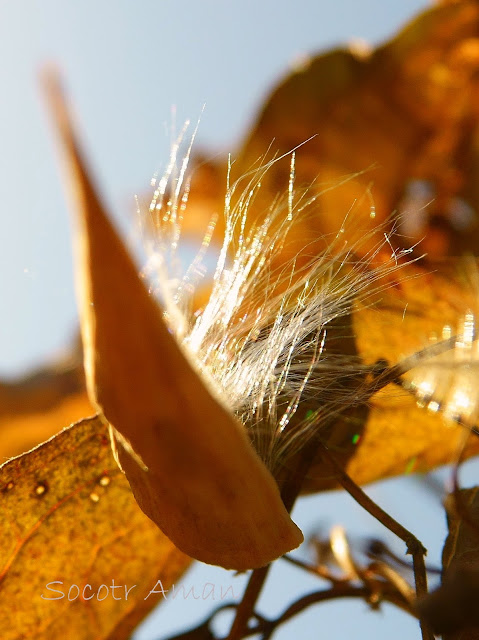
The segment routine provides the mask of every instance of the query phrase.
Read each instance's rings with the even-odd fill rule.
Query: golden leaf
[[[53,640],[71,637],[76,639],[126,640],[136,625],[158,601],[158,595],[147,596],[160,579],[166,591],[191,563],[138,508],[126,480],[112,457],[107,429],[98,418],[90,418],[70,427],[34,450],[5,463],[0,469],[0,502],[2,506],[2,519],[0,551],[0,626],[2,640],[14,640],[25,637]],[[111,590],[112,585],[121,585],[120,589]]]
[[[419,251],[433,257],[479,251],[479,192],[477,186],[478,149],[479,5],[474,0],[466,0],[448,4],[442,4],[422,13],[386,44],[368,52],[352,49],[338,49],[308,59],[290,73],[268,97],[235,162],[236,176],[249,171],[267,151],[281,155],[300,145],[296,155],[296,184],[313,184],[319,195],[308,223],[296,227],[296,250],[326,234],[338,231],[348,210],[361,229],[372,228],[388,219],[394,211],[402,213],[397,229],[408,237],[399,240],[413,244],[422,239]],[[265,177],[262,194],[258,201],[258,211],[287,184],[288,167],[286,160],[275,164]],[[375,216],[371,219],[371,206]]]
[[[405,269],[404,275],[415,275],[410,279],[403,279],[397,287],[384,293],[376,308],[363,309],[354,315],[354,328],[359,352],[365,364],[371,364],[384,359],[391,363],[396,363],[430,344],[430,337],[439,340],[444,326],[450,326],[456,332],[458,321],[469,308],[477,308],[477,293],[451,273],[447,276],[436,273],[422,271],[413,265]],[[446,421],[439,412],[432,412],[418,406],[414,398],[392,385],[371,398],[370,412],[356,453],[348,463],[348,471],[358,484],[364,484],[386,477],[430,470],[440,465],[453,462],[461,445],[464,428]],[[470,438],[465,457],[479,454],[479,438]]]
[[[18,379],[0,381],[0,462],[25,452],[59,432],[63,427],[95,413],[86,393],[80,344],[73,346],[69,355],[53,362]]]
[[[201,377],[169,331],[158,306],[139,277],[138,271],[108,219],[91,181],[77,144],[57,80],[49,77],[48,92],[61,135],[72,191],[73,205],[78,216],[77,243],[77,268],[79,303],[87,387],[91,402],[97,406],[111,426],[112,446],[117,447],[119,463],[125,472],[140,507],[181,550],[202,561],[240,570],[263,566],[301,544],[303,537],[286,510],[274,479],[253,448],[242,426],[217,398],[208,382]]]

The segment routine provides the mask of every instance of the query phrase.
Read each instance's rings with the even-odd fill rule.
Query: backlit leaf
[[[158,601],[158,595],[147,596],[160,579],[166,591],[191,563],[139,509],[124,476],[113,459],[107,430],[98,418],[90,418],[70,427],[31,452],[14,459],[0,467],[0,498],[1,512],[0,545],[0,634],[3,640],[16,640],[20,638],[92,640],[126,640],[134,627]],[[94,594],[90,600],[80,598],[75,584],[82,592],[86,584],[92,585],[85,592],[86,598]],[[111,592],[112,581],[122,587]],[[125,598],[125,584],[130,591]]]
[[[478,161],[478,133],[479,5],[473,0],[438,5],[421,14],[384,45],[370,51],[356,48],[340,49],[304,59],[271,93],[239,154],[235,167],[236,177],[249,170],[268,151],[281,155],[315,136],[296,151],[296,185],[315,183],[318,192],[330,186],[316,201],[312,224],[297,227],[297,248],[325,234],[337,231],[348,211],[353,207],[350,216],[371,228],[387,219],[395,212],[403,215],[398,230],[407,236],[399,241],[414,243],[423,239],[419,250],[432,256],[457,255],[464,251],[478,252],[479,243],[479,193],[476,180]],[[288,166],[286,160],[276,164],[265,178],[263,194],[259,207],[264,206],[267,193],[275,195],[287,184]],[[369,217],[373,205],[375,218]],[[344,182],[347,175],[354,177]]]
[[[74,345],[67,357],[49,364],[20,378],[0,381],[0,464],[9,458],[25,452],[52,436],[65,426],[95,413],[86,393],[82,360],[79,345]]]

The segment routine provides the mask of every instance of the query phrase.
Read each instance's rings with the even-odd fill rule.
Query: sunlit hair
[[[147,234],[148,261],[145,271],[161,303],[166,321],[192,363],[201,373],[215,395],[245,425],[260,456],[271,469],[293,454],[316,432],[337,415],[368,400],[368,390],[364,384],[365,368],[358,356],[340,350],[341,339],[353,338],[349,319],[354,303],[368,304],[377,291],[387,288],[412,250],[394,251],[388,235],[381,230],[371,233],[359,243],[347,242],[344,230],[351,223],[346,216],[337,234],[327,239],[326,249],[309,258],[307,246],[294,258],[279,266],[277,258],[295,225],[304,222],[314,209],[314,203],[320,192],[295,187],[295,152],[290,153],[290,175],[282,197],[277,198],[261,220],[251,223],[248,218],[264,176],[279,157],[264,164],[230,185],[231,166],[229,162],[224,207],[225,229],[211,281],[209,298],[201,309],[195,309],[195,297],[199,287],[205,287],[205,258],[217,220],[212,217],[198,252],[185,272],[181,272],[179,256],[183,217],[187,215],[189,188],[187,170],[192,140],[183,158],[178,160],[184,131],[173,147],[169,164],[162,178],[156,183],[148,214],[154,233]],[[410,388],[419,397],[419,377]],[[330,336],[336,332],[335,347],[330,348]],[[378,254],[387,254],[389,258],[378,260]],[[375,236],[382,239],[373,247]]]

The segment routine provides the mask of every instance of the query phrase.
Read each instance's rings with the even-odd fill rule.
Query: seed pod
[[[238,571],[263,566],[300,544],[303,537],[284,507],[275,481],[254,450],[242,426],[217,397],[165,325],[160,307],[149,294],[131,258],[110,222],[90,178],[77,144],[63,96],[56,77],[48,76],[47,90],[63,147],[72,203],[78,221],[75,236],[77,284],[88,392],[91,400],[111,427],[112,443],[117,449],[118,458],[140,507],[182,551],[202,561]]]

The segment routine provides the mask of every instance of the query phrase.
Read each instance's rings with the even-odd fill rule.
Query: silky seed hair
[[[366,253],[358,251],[359,243],[347,242],[344,231],[349,222],[347,215],[337,234],[328,239],[327,248],[308,259],[308,247],[279,268],[273,260],[288,242],[288,234],[313,211],[318,192],[295,187],[295,151],[290,153],[290,173],[284,196],[276,197],[262,220],[247,224],[249,214],[267,171],[284,156],[266,162],[230,185],[231,163],[229,159],[224,208],[225,229],[211,281],[205,284],[207,252],[211,247],[217,217],[212,216],[197,254],[183,273],[181,266],[181,242],[182,222],[187,211],[190,182],[187,172],[195,131],[183,157],[178,159],[188,122],[172,149],[169,164],[160,180],[153,180],[154,191],[147,214],[144,236],[148,259],[144,272],[151,285],[151,292],[159,299],[168,327],[212,392],[245,426],[259,455],[272,470],[285,463],[316,433],[340,414],[369,400],[370,391],[365,382],[366,369],[357,356],[330,349],[330,333],[343,331],[345,339],[352,337],[349,319],[354,303],[366,305],[398,275],[412,250],[393,250],[389,234],[384,233],[380,242]],[[428,374],[423,358],[417,358],[423,372],[411,379],[409,389],[419,401],[430,405],[434,394],[427,400],[422,396]],[[209,298],[201,309],[194,308],[198,289],[210,286]],[[452,401],[442,403],[437,409],[453,415]],[[376,260],[387,246],[389,260]],[[436,391],[443,382],[437,376],[434,380]],[[370,247],[375,232],[367,235],[366,241]],[[138,206],[139,220],[145,220],[145,215]],[[478,399],[471,415],[479,411]]]

